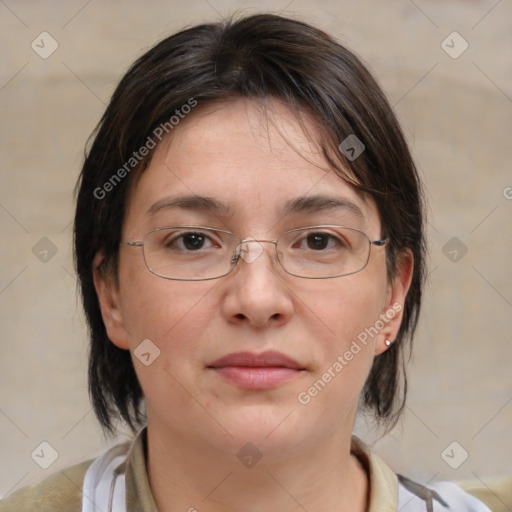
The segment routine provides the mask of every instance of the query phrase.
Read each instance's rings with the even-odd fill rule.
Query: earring
[[[385,342],[386,346],[387,346],[389,347],[392,343],[390,340],[386,339]]]

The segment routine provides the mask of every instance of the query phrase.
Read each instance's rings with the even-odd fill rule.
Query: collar
[[[358,459],[365,469],[368,475],[369,485],[369,503],[368,512],[396,512],[398,505],[398,479],[396,475],[392,470],[366,443],[356,436],[352,435],[351,451]]]

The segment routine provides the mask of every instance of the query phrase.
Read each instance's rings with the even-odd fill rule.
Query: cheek
[[[375,351],[376,331],[372,330],[379,318],[385,288],[373,273],[368,272],[367,275],[357,274],[328,282],[328,286],[324,283],[315,291],[303,292],[303,318],[307,318],[309,325],[305,326],[309,333],[316,333],[313,343],[316,362],[315,370],[301,390],[302,394],[299,403],[303,404],[308,403],[319,414],[327,414],[340,420],[346,410],[346,405],[350,403],[355,411],[360,393],[374,360]]]
[[[386,287],[374,279],[370,273],[366,276],[360,273],[338,279],[327,280],[320,282],[316,288],[310,287],[296,293],[301,298],[300,305],[302,318],[309,318],[310,330],[315,329],[319,336],[319,342],[324,338],[326,345],[334,350],[342,350],[363,331],[374,325],[379,315]]]
[[[126,330],[130,338],[132,352],[143,339],[151,339],[163,353],[172,352],[173,357],[194,350],[196,343],[215,311],[208,303],[208,296],[217,283],[215,281],[191,282],[183,282],[163,279],[150,273],[145,266],[141,268],[137,261],[130,257],[124,267],[120,265],[120,281],[125,283],[121,290],[121,308]]]
[[[154,276],[146,271],[147,275],[130,284],[130,289],[124,289],[122,309],[130,339],[130,349],[133,355],[134,367],[146,398],[148,408],[155,410],[168,407],[169,402],[173,404],[173,411],[185,410],[193,405],[189,394],[197,378],[198,372],[202,367],[204,347],[201,343],[208,326],[212,324],[217,310],[209,300],[215,281],[196,283],[165,280]],[[148,364],[136,355],[142,352],[139,346],[146,352],[156,351],[157,357]],[[150,344],[141,345],[142,340],[150,339],[154,346]],[[175,414],[171,411],[165,414]]]

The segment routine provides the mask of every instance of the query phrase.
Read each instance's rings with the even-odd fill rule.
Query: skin
[[[198,282],[165,280],[150,273],[144,264],[141,248],[121,246],[118,283],[96,269],[95,282],[109,339],[119,347],[133,352],[142,340],[149,339],[160,349],[160,356],[148,367],[133,356],[134,365],[146,398],[148,429],[148,476],[156,504],[161,512],[191,510],[212,511],[310,510],[367,511],[368,477],[360,462],[349,451],[359,396],[375,356],[386,350],[385,339],[394,340],[401,323],[401,311],[306,405],[299,404],[297,394],[308,389],[350,346],[355,338],[395,304],[403,304],[411,280],[412,257],[406,253],[395,279],[388,283],[384,248],[372,247],[370,261],[364,271],[340,278],[315,280],[289,276],[276,261],[272,244],[263,244],[264,252],[251,263],[242,260],[232,274],[216,280]],[[123,229],[123,240],[138,241],[151,229],[179,223],[212,226],[230,230],[243,238],[276,239],[283,231],[308,225],[337,223],[361,229],[373,240],[381,239],[380,218],[373,200],[361,197],[348,183],[330,171],[316,145],[304,134],[292,113],[279,103],[272,102],[266,118],[256,102],[242,99],[200,109],[173,129],[172,137],[157,149],[150,164],[131,191]],[[236,351],[258,352],[277,349],[298,361],[304,369],[288,382],[269,390],[243,390],[206,368],[209,362]],[[287,200],[323,193],[353,202],[362,210],[362,218],[343,208],[283,216],[282,206]],[[231,212],[213,212],[164,207],[151,217],[146,211],[162,198],[191,194],[211,197],[227,205]],[[253,468],[246,468],[235,455],[248,441],[256,445],[263,456]],[[305,117],[312,132],[319,134],[312,120]]]

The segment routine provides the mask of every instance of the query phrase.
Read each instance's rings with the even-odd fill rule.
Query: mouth
[[[306,369],[293,359],[279,352],[273,351],[267,351],[260,354],[256,354],[248,352],[240,352],[229,354],[209,364],[207,368],[213,371],[224,380],[238,387],[245,389],[272,389],[293,379],[302,374]]]

